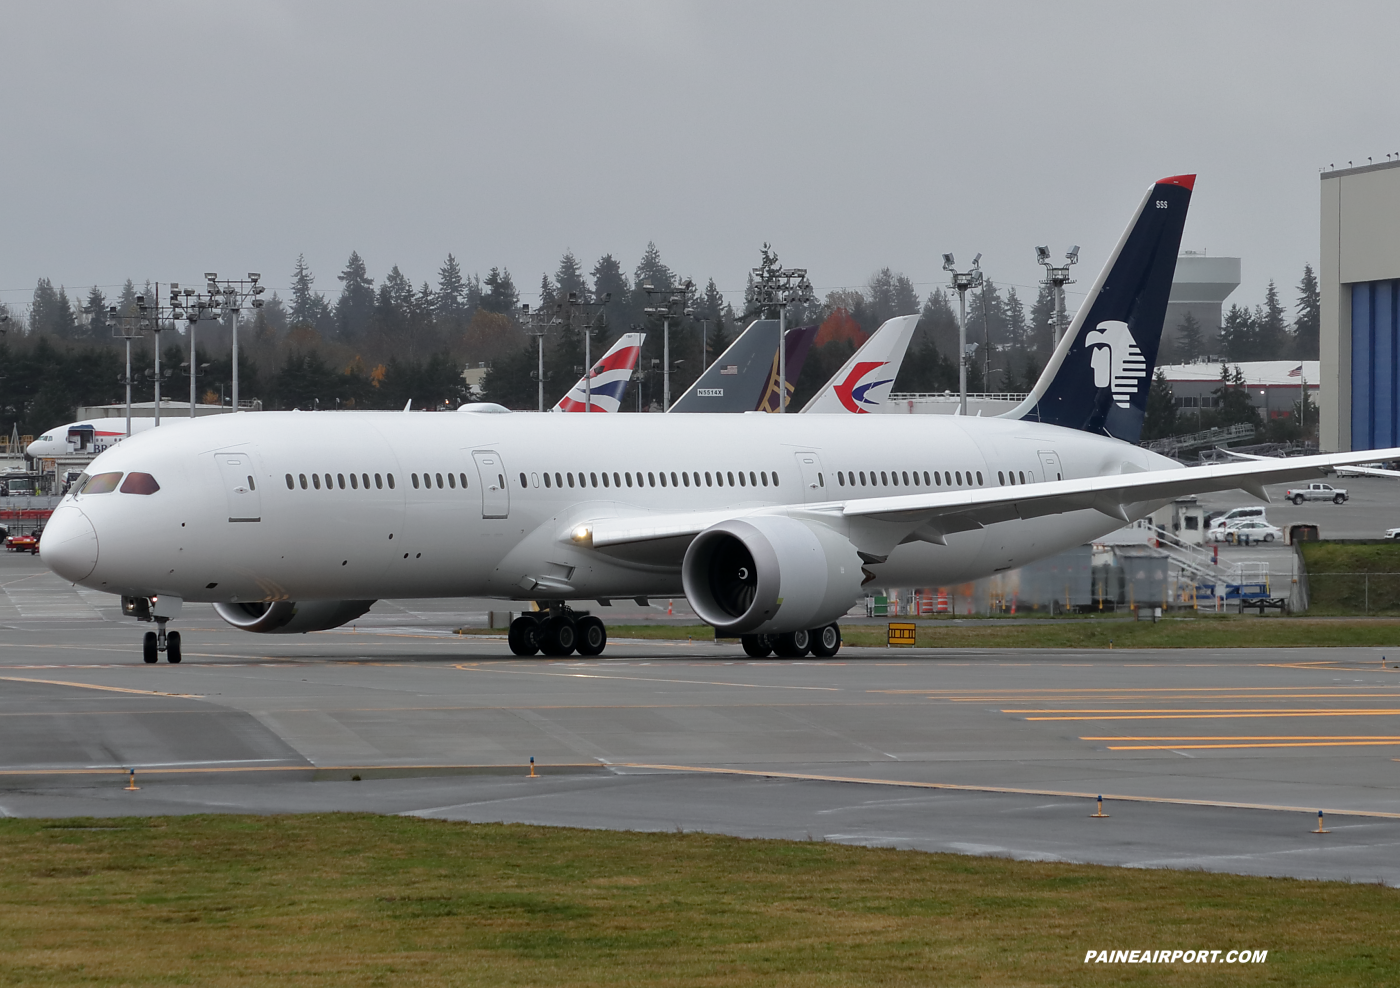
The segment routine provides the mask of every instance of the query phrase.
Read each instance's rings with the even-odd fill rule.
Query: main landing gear
[[[148,664],[158,663],[160,653],[165,653],[168,663],[177,664],[182,661],[181,644],[181,634],[177,631],[167,631],[166,626],[168,618],[152,615],[150,597],[122,597],[122,609],[124,614],[144,622],[155,622],[159,630],[146,632],[143,638],[143,661]]]
[[[834,657],[840,649],[842,641],[839,627],[836,622],[820,628],[780,634],[753,634],[741,636],[741,642],[746,654],[754,658],[764,658],[774,654],[783,658],[799,658],[809,653],[820,658]]]
[[[529,656],[539,653],[553,657],[564,657],[575,652],[582,656],[596,656],[604,651],[607,641],[606,627],[602,621],[586,612],[577,612],[561,603],[553,603],[547,610],[523,614],[512,622],[508,631],[508,643],[513,655]]]

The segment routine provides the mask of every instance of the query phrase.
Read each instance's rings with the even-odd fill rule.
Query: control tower
[[[1175,343],[1177,329],[1189,311],[1199,323],[1208,352],[1212,352],[1223,320],[1223,303],[1238,286],[1241,279],[1241,259],[1237,257],[1209,256],[1203,251],[1183,251],[1178,258],[1168,303],[1164,329],[1164,342]]]

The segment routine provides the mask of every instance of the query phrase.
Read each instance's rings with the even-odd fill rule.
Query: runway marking
[[[1114,751],[1179,750],[1216,749],[1287,748],[1361,746],[1394,746],[1400,743],[1400,739],[1391,740],[1290,742],[1194,744],[1142,745],[1129,745],[1107,746],[1107,750]]]
[[[76,682],[4,676],[0,676],[0,681],[9,681],[51,685],[56,685],[129,694],[151,695],[182,698],[195,698],[204,699],[203,695],[179,693],[169,693],[161,691],[115,687]]]
[[[898,780],[714,767],[637,763],[619,763],[617,767],[661,771],[829,782],[921,789],[1077,798],[1091,801],[1099,796],[1108,801],[1305,813],[1311,815],[1318,812],[1319,807],[1178,798],[1072,791]],[[1362,817],[1400,820],[1400,812],[1328,808],[1320,807],[1327,815]]]
[[[1381,714],[1400,714],[1400,708],[1267,708],[1109,708],[1023,709],[1007,708],[1000,712],[1011,714],[1112,714],[1138,715],[1213,713],[1211,714],[1248,713],[1264,714],[1279,713],[1315,713],[1320,714],[1366,712]]]
[[[373,765],[341,765],[325,766],[308,763],[297,765],[280,765],[234,764],[223,762],[204,765],[200,763],[146,763],[134,762],[112,767],[95,766],[76,768],[26,768],[0,769],[0,776],[97,775],[125,775],[131,768],[167,774],[310,772],[494,771],[518,769],[521,777],[528,777],[528,767],[512,763],[503,764]],[[603,770],[607,767],[596,762],[536,764],[536,770],[542,776],[552,769],[576,769],[585,768]],[[162,765],[199,764],[203,767],[162,767]]]
[[[645,677],[605,675],[571,672],[550,672],[531,670],[488,668],[478,668],[476,663],[460,663],[453,666],[461,671],[482,672],[498,672],[511,674],[566,678],[630,681],[664,684],[679,684],[736,687],[745,688],[843,692],[841,687],[795,686],[779,684],[758,684],[715,681],[699,681]]]
[[[1262,713],[1232,712],[1204,712],[1165,714],[1122,715],[1118,714],[1063,716],[1037,716],[1025,717],[1026,721],[1104,721],[1127,720],[1194,719],[1248,719],[1278,717],[1325,717],[1399,715],[1400,710],[1361,710],[1302,711],[1282,711]]]
[[[1169,687],[1135,687],[1129,686],[1105,688],[1017,688],[972,690],[902,689],[874,689],[866,691],[873,693],[909,694],[934,694],[951,698],[966,696],[981,697],[1053,694],[1064,695],[1130,693],[1219,693],[1235,691],[1240,692],[1299,689],[1357,689],[1353,683],[1345,686],[1332,687],[1312,685],[1295,687],[1277,686]],[[1376,688],[1392,689],[1391,684],[1376,684]]]
[[[1344,741],[1355,741],[1400,742],[1400,736],[1383,736],[1365,735],[1343,736],[1160,736],[1142,737],[1117,735],[1113,736],[1086,736],[1079,739],[1086,741],[1154,741],[1160,742],[1171,741],[1195,742],[1212,741]]]

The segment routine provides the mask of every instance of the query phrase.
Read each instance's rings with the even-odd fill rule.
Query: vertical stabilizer
[[[551,410],[558,412],[618,412],[627,386],[637,365],[645,334],[633,332],[622,335],[601,359],[590,368],[586,377],[579,380],[573,387]]]
[[[1162,179],[1149,190],[1030,395],[1020,406],[1001,417],[1031,420],[1106,435],[1136,444],[1141,434],[1149,389],[1158,355],[1171,285],[1195,176],[1185,175]]]
[[[898,374],[920,316],[914,314],[888,319],[848,360],[802,409],[802,413],[843,413],[864,414],[881,410]]]

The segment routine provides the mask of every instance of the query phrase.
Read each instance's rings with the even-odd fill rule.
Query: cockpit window
[[[115,490],[122,476],[122,472],[110,472],[92,476],[82,488],[81,493],[86,495],[91,494],[102,494],[109,493]]]
[[[127,477],[120,489],[122,493],[148,495],[156,493],[160,488],[154,477],[150,474],[138,472],[131,472]]]

